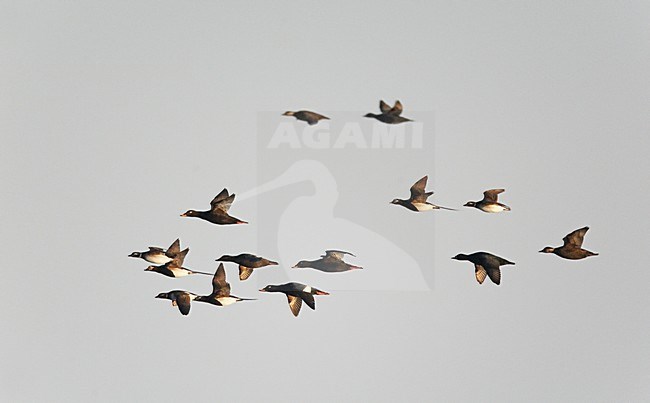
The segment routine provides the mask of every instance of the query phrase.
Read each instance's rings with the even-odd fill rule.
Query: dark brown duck
[[[197,217],[215,224],[221,225],[242,224],[248,224],[248,223],[229,215],[228,212],[235,198],[235,194],[229,195],[227,189],[224,188],[211,202],[211,209],[206,211],[201,211],[189,210],[183,214],[181,214],[181,217]]]
[[[309,125],[313,125],[317,124],[321,120],[329,120],[329,118],[323,115],[314,112],[303,110],[294,112],[290,111],[283,113],[283,116],[292,116],[299,120],[307,122]]]
[[[159,294],[154,298],[167,299],[172,301],[172,306],[178,306],[179,310],[182,315],[188,315],[190,311],[191,305],[191,301],[198,297],[194,294],[183,290],[172,290],[174,291],[165,292]]]
[[[505,259],[486,252],[476,252],[469,255],[463,254],[459,254],[451,259],[469,261],[475,265],[475,276],[479,284],[482,284],[487,276],[491,279],[492,282],[498,285],[500,284],[501,278],[500,265],[512,265],[516,264]]]
[[[313,310],[315,310],[315,302],[314,295],[329,295],[329,293],[300,283],[292,282],[280,285],[268,285],[262,289],[258,290],[261,292],[279,292],[284,293],[287,297],[290,309],[294,316],[297,317],[300,311],[303,301]]]
[[[311,268],[325,272],[343,272],[358,269],[363,269],[362,267],[348,264],[342,260],[346,254],[355,257],[352,253],[336,250],[326,250],[325,255],[321,255],[321,259],[310,261],[302,260],[292,267],[295,268]]]
[[[218,259],[215,260],[220,261],[224,261],[236,263],[239,265],[239,277],[241,281],[248,279],[252,274],[254,269],[260,268],[271,265],[278,265],[278,263],[252,254],[244,253],[236,256],[224,255]]]
[[[382,100],[380,100],[380,108],[381,114],[368,113],[363,117],[373,118],[387,124],[396,124],[413,121],[412,120],[401,116],[403,109],[401,102],[397,100],[392,108]]]
[[[581,248],[586,233],[589,229],[589,227],[583,227],[570,233],[563,238],[563,246],[554,248],[555,247],[546,247],[538,252],[543,253],[553,253],[563,258],[573,260],[579,260],[591,256],[596,256],[599,254]]]

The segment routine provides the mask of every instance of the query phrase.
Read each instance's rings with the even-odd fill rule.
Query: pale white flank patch
[[[506,210],[506,208],[496,204],[492,204],[485,206],[481,209],[484,211],[490,213],[496,213],[501,212]]]
[[[170,268],[170,270],[173,274],[174,272],[175,277],[183,277],[191,274],[192,273],[188,270],[181,268]]]
[[[419,211],[429,211],[435,209],[435,206],[432,205],[427,203],[412,203],[415,208]]]
[[[216,300],[220,302],[222,306],[228,306],[237,302],[237,299],[236,299],[232,297],[221,297]]]
[[[162,254],[152,255],[147,255],[147,257],[145,260],[151,263],[157,264],[160,265],[165,264],[171,261],[172,259],[161,253]]]

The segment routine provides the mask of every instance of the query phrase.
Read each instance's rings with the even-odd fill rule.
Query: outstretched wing
[[[184,260],[186,256],[189,251],[189,248],[185,249],[174,256],[171,261],[166,264],[170,266],[168,267],[174,267],[181,268],[184,262]]]
[[[227,190],[225,187],[211,202],[211,211],[219,210],[224,211],[222,212],[227,213],[231,205],[234,200],[235,194],[229,195]]]
[[[226,280],[226,276],[224,267],[223,263],[220,263],[214,275],[212,280],[213,290],[212,295],[216,297],[225,297],[230,296],[230,284]]]
[[[302,299],[299,297],[291,295],[287,295],[288,301],[292,314],[297,317],[300,311],[302,304]]]
[[[252,274],[254,269],[239,265],[239,277],[241,281],[247,280]]]
[[[499,267],[498,266],[493,268],[488,268],[487,273],[492,282],[498,285],[500,284],[501,276],[501,272]]]
[[[173,258],[178,254],[180,253],[180,240],[176,239],[170,246],[165,253],[167,257]]]
[[[380,110],[382,114],[388,114],[391,109],[391,107],[382,100],[380,100]]]
[[[349,252],[342,251],[338,250],[327,250],[326,252],[325,250],[325,255],[320,256],[322,257],[326,257],[333,258],[338,260],[342,260],[346,254],[347,255],[348,255],[356,257],[355,255]]]
[[[187,293],[179,293],[181,294],[176,297],[176,302],[180,311],[182,315],[188,315],[190,311],[191,303],[191,299],[189,294]]]
[[[417,181],[410,189],[411,196],[410,198],[411,202],[416,202],[425,203],[428,197],[434,193],[432,192],[425,192],[425,188],[428,180],[428,176],[424,176],[424,177]]]
[[[502,193],[506,190],[504,189],[489,189],[491,190],[487,190],[483,193],[484,195],[483,201],[492,202],[497,202],[498,194]]]
[[[481,284],[482,284],[487,276],[487,272],[483,266],[476,264],[475,265],[475,273],[476,279],[480,285]]]
[[[313,310],[315,310],[315,301],[314,296],[310,293],[306,292],[302,292],[301,294],[300,292],[300,298]]]
[[[581,247],[586,233],[589,229],[589,227],[583,227],[572,232],[567,235],[563,238],[564,246],[570,245],[579,248]]]
[[[400,101],[398,100],[397,100],[394,105],[387,113],[388,114],[396,116],[398,116],[402,113],[403,109],[403,107]]]

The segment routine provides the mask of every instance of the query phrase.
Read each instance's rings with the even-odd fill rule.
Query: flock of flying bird
[[[180,250],[180,240],[176,239],[166,250],[159,247],[149,247],[147,251],[130,253],[129,257],[140,258],[155,265],[148,266],[144,271],[151,271],[174,278],[197,274],[212,275],[212,292],[208,295],[199,295],[183,290],[174,290],[158,294],[156,298],[172,300],[172,306],[177,306],[183,315],[189,314],[192,301],[204,302],[219,306],[227,306],[240,301],[248,301],[253,299],[236,297],[230,293],[230,285],[226,280],[224,265],[220,263],[214,274],[189,270],[182,266],[189,249]],[[188,210],[180,216],[185,217],[196,217],[217,225],[247,224],[247,222],[229,215],[229,210],[235,198],[235,194],[229,194],[225,188],[210,202],[211,208],[205,211]],[[301,283],[290,282],[282,285],[268,285],[258,291],[263,292],[278,292],[286,295],[290,309],[294,316],[298,316],[303,302],[315,311],[315,302],[314,295],[329,295],[329,293]],[[471,254],[458,254],[451,259],[469,261],[474,264],[476,281],[481,285],[487,277],[498,286],[501,281],[500,266],[516,264],[505,259],[487,252],[476,252]],[[559,247],[544,247],[539,253],[552,253],[565,259],[576,260],[599,254],[581,248],[588,227],[583,227],[570,233],[563,238],[563,245]],[[293,268],[311,268],[324,272],[344,272],[363,268],[344,262],[345,255],[356,256],[351,253],[338,250],[328,250],[319,259],[311,261],[303,260],[297,263]],[[421,212],[439,209],[451,210],[455,209],[435,205],[427,201],[433,192],[425,192],[428,176],[424,176],[410,188],[410,197],[406,199],[394,199],[390,203],[402,206],[414,212]],[[248,253],[243,253],[235,256],[225,255],[216,260],[221,262],[230,262],[238,264],[240,281],[245,281],[252,275],[255,269],[277,265],[279,263]],[[498,202],[498,196],[506,189],[490,189],[483,192],[483,199],[479,201],[469,201],[463,206],[476,208],[487,213],[498,213],[512,210],[509,206]],[[364,117],[373,118],[387,124],[396,124],[413,121],[401,116],[403,105],[397,100],[392,108],[382,100],[380,104],[380,114],[367,113]],[[292,116],[313,125],[328,117],[310,111],[302,110],[294,112],[286,111],[283,116]]]

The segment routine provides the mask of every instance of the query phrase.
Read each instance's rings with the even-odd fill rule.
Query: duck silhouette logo
[[[258,283],[297,281],[306,284],[313,284],[329,290],[361,290],[429,291],[434,285],[433,249],[434,245],[433,215],[416,217],[394,209],[388,203],[397,192],[403,191],[404,183],[409,183],[414,175],[433,174],[433,161],[425,155],[432,155],[433,133],[426,133],[426,127],[433,127],[430,111],[424,121],[420,112],[420,138],[415,139],[418,147],[385,148],[333,147],[310,148],[268,147],[269,137],[277,131],[278,123],[275,114],[262,115],[258,122],[259,140],[257,152],[258,186],[238,194],[239,203],[255,202],[257,206],[256,222],[258,249],[279,262],[278,269],[259,272]],[[339,258],[333,270],[304,268],[298,262]],[[383,124],[349,114],[348,119],[360,120],[371,140],[373,125]],[[297,120],[290,120],[291,124],[314,128],[333,122],[337,114],[327,113],[331,120],[322,120],[311,126]],[[402,163],[412,165],[413,174],[394,169]],[[339,127],[348,124],[344,118]]]

